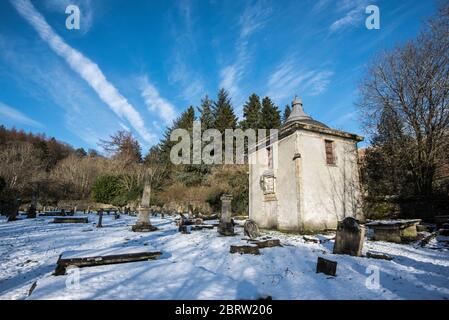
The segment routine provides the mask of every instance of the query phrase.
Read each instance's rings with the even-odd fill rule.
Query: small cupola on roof
[[[290,124],[294,122],[322,127],[327,128],[329,127],[320,122],[315,120],[307,114],[305,112],[303,108],[303,106],[302,99],[296,96],[295,97],[292,103],[292,111],[285,124]]]

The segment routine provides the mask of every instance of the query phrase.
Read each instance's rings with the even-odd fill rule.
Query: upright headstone
[[[36,218],[36,214],[37,200],[35,195],[33,195],[32,200],[27,212],[27,218],[32,219],[32,218]]]
[[[151,186],[149,182],[148,176],[146,176],[144,188],[140,206],[138,210],[138,218],[136,224],[132,226],[132,231],[137,232],[150,232],[158,229],[151,224],[150,219],[150,204]]]
[[[334,245],[333,254],[345,254],[353,256],[361,256],[364,241],[365,233],[365,227],[360,225],[358,221],[352,217],[348,217],[338,223],[336,236]]]
[[[98,212],[98,217],[99,215],[98,221],[97,228],[102,228],[102,223],[103,213],[103,209],[100,209]]]
[[[218,226],[218,232],[222,235],[226,236],[230,236],[234,235],[234,226],[232,222],[231,215],[232,214],[231,207],[231,203],[233,198],[232,196],[227,194],[223,194],[220,199],[221,199],[222,203],[222,209],[221,213],[220,222]]]
[[[254,239],[260,236],[260,232],[258,227],[256,223],[252,220],[247,220],[244,225],[244,234],[250,238],[250,239]]]

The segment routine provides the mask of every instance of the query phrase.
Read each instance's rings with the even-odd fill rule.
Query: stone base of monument
[[[61,254],[57,262],[57,266],[54,274],[57,276],[66,274],[66,269],[71,266],[80,267],[86,267],[133,262],[151,260],[157,259],[162,253],[159,251],[150,251],[146,248],[138,247],[124,247],[122,248],[95,250],[67,251]]]
[[[336,276],[337,262],[325,259],[326,258],[318,257],[316,271],[316,273],[323,273],[327,275],[334,276]]]
[[[235,235],[234,230],[234,224],[231,222],[227,223],[220,223],[218,226],[218,233],[224,236],[233,236]]]
[[[148,223],[136,223],[136,224],[132,226],[132,231],[135,232],[150,232],[157,231],[158,229],[158,228]]]
[[[230,253],[250,254],[260,255],[259,247],[255,245],[231,245],[230,249]]]
[[[55,217],[53,221],[53,223],[87,223],[89,222],[87,217]]]

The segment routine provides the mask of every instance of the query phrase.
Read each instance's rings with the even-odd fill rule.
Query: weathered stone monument
[[[333,251],[334,254],[345,254],[353,256],[361,256],[364,241],[365,233],[365,227],[359,224],[357,220],[351,217],[348,217],[338,223],[336,236]]]
[[[156,226],[151,225],[150,218],[150,203],[151,187],[148,174],[145,177],[145,181],[143,193],[140,205],[138,209],[138,218],[136,224],[132,226],[132,231],[137,232],[149,232],[157,230]]]
[[[232,214],[231,207],[231,203],[233,198],[232,196],[227,194],[223,194],[220,199],[221,199],[222,203],[222,209],[221,213],[220,222],[218,226],[218,232],[222,235],[226,236],[230,236],[234,235],[234,226],[232,222],[231,216]]]
[[[250,238],[250,239],[254,239],[260,236],[260,232],[258,227],[256,223],[252,220],[247,220],[244,225],[244,234]]]
[[[307,115],[304,110],[302,100],[296,96],[292,104],[293,109],[289,117],[280,129],[276,139],[272,136],[264,141],[258,142],[257,146],[249,147],[248,153],[249,171],[249,218],[257,223],[260,228],[285,231],[311,233],[336,228],[338,221],[349,216],[362,220],[357,144],[364,139],[358,135],[333,129]]]
[[[37,200],[35,196],[33,194],[32,200],[27,212],[27,218],[31,219],[36,218],[36,214]]]

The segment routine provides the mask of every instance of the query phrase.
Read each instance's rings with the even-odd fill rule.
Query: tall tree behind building
[[[385,151],[385,156],[390,164],[398,168],[405,166],[411,177],[415,194],[428,197],[433,194],[435,172],[440,163],[442,153],[447,153],[446,135],[449,127],[449,5],[447,1],[440,9],[437,15],[428,22],[417,38],[406,43],[376,57],[360,87],[361,98],[359,104],[360,110],[369,134],[374,136],[378,135],[386,114],[392,115],[400,125],[388,126],[388,139],[389,143],[394,143],[395,149],[391,154]],[[379,143],[379,147],[387,151],[388,143]]]

